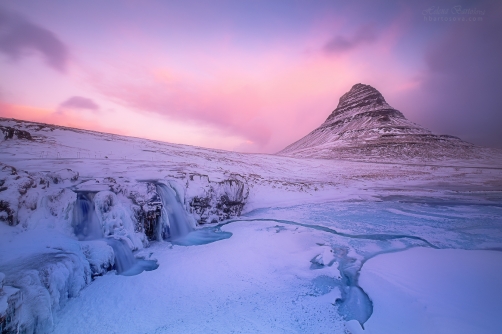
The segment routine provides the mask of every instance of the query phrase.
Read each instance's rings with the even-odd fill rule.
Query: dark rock
[[[199,224],[203,224],[209,222],[221,221],[240,216],[245,205],[249,193],[249,189],[245,182],[238,179],[237,177],[225,180],[221,182],[211,182],[207,176],[199,176],[198,181],[202,181],[206,185],[204,193],[187,199],[188,209],[196,218]],[[189,182],[186,187],[191,187]],[[194,181],[193,177],[189,180]]]
[[[224,196],[221,196],[216,208],[222,211],[223,215],[222,216],[220,212],[220,217],[221,215],[223,219],[221,220],[227,219],[238,216],[240,216],[241,213],[245,203],[242,201],[236,201],[230,200],[228,196],[226,195],[222,195]]]
[[[32,136],[31,135],[28,131],[21,130],[6,126],[0,126],[0,131],[2,131],[5,140],[12,139],[16,139],[33,140]]]
[[[195,196],[189,203],[189,204],[192,210],[192,213],[196,213],[200,218],[199,223],[204,223],[207,221],[206,212],[208,212],[212,206],[211,205],[211,198],[209,197],[201,197]]]
[[[14,215],[14,210],[11,209],[8,202],[1,200],[0,201],[0,212],[5,212],[6,214],[6,218],[5,215],[0,215],[0,220],[1,220],[7,223],[8,225],[13,226],[17,224],[17,222],[15,222]]]
[[[33,187],[34,184],[35,186],[35,181],[32,179],[31,178],[27,178],[25,181],[20,184],[18,190],[21,195],[25,195],[28,190],[28,189]]]
[[[79,173],[70,169],[63,169],[56,172],[52,172],[47,174],[47,176],[54,184],[58,184],[63,182],[67,180],[73,182],[77,181],[79,177]]]
[[[17,171],[14,167],[6,165],[5,164],[2,168],[2,171],[10,173],[10,175],[17,175]]]

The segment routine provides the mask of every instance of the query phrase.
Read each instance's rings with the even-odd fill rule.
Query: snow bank
[[[502,287],[502,252],[492,251],[441,250],[425,248],[414,248],[402,252],[380,255],[367,261],[362,268],[358,284],[368,293],[374,304],[374,312],[365,325],[365,333],[410,333],[453,333],[457,334],[468,333],[499,333],[502,327],[502,302]]]
[[[65,305],[69,298],[75,297],[91,280],[91,270],[78,241],[56,231],[42,228],[24,231],[18,226],[14,227],[4,226],[0,232],[0,271],[5,274],[1,290],[6,299],[1,304],[0,311],[1,325],[7,332],[11,331],[45,333],[51,331],[53,324],[53,312]]]

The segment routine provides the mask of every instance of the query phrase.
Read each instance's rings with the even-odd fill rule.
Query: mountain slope
[[[371,86],[358,83],[340,98],[338,106],[329,116],[323,124],[303,138],[290,145],[277,154],[281,155],[308,158],[351,158],[362,159],[366,158],[391,159],[414,158],[429,160],[445,158],[473,158],[477,157],[475,146],[456,137],[445,135],[437,135],[406,119],[402,113],[389,105],[380,92]]]

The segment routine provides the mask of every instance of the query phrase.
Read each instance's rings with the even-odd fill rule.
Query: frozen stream
[[[472,249],[502,249],[502,209],[499,204],[485,205],[448,203],[444,205],[407,201],[393,201],[367,202],[338,202],[256,210],[237,220],[220,225],[221,233],[232,233],[231,237],[217,242],[188,247],[164,242],[157,243],[144,251],[159,261],[157,270],[130,277],[111,275],[100,276],[76,298],[69,301],[56,317],[55,332],[118,332],[129,333],[198,332],[202,333],[243,332],[287,333],[294,332],[344,332],[345,321],[353,319],[364,324],[374,311],[371,299],[358,285],[359,271],[365,262],[379,254],[396,252],[414,247]]]

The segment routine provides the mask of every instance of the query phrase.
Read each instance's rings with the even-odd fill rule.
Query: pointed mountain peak
[[[338,107],[345,106],[354,102],[359,102],[364,101],[368,103],[372,103],[377,105],[381,105],[386,102],[384,98],[380,92],[372,86],[359,83],[352,86],[349,92],[346,93],[340,98]]]
[[[393,114],[398,117],[404,117],[400,112],[392,108],[385,100],[382,94],[372,86],[359,83],[353,86],[348,92],[341,96],[337,107],[327,119],[325,124],[340,120],[342,118],[350,117],[362,113],[368,113],[377,115],[379,111],[386,110],[394,110]]]
[[[459,156],[472,154],[472,145],[451,136],[442,136],[434,135],[428,130],[406,119],[402,113],[389,105],[379,91],[372,86],[358,83],[340,98],[337,108],[328,117],[325,122],[306,136],[282,150],[279,154],[301,157],[329,158],[336,157],[358,158],[369,155],[382,159],[390,157],[419,157],[430,158],[436,156]]]

